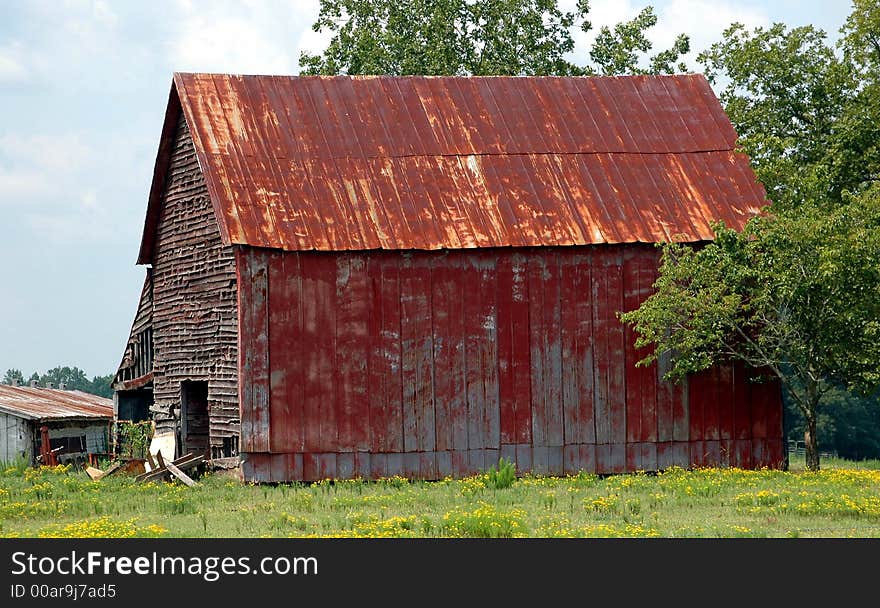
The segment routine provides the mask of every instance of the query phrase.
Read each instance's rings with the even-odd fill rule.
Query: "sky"
[[[279,74],[298,74],[299,52],[323,50],[329,38],[310,29],[318,13],[318,0],[156,0],[134,2],[127,0],[0,0],[0,375],[8,368],[42,372],[59,365],[78,366],[91,376],[115,373],[134,314],[146,270],[135,265],[162,123],[173,71]],[[656,49],[667,48],[678,33],[690,34],[693,52],[687,57],[690,69],[700,71],[695,55],[718,39],[730,22],[739,21],[752,28],[780,21],[792,26],[814,24],[834,39],[851,8],[849,0],[654,0],[660,23],[649,32]],[[590,0],[593,28],[634,17],[650,0]],[[590,36],[579,33],[574,59],[585,59]],[[576,0],[561,0],[561,6],[571,8]]]

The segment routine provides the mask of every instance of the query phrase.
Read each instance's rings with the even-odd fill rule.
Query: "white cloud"
[[[82,135],[72,133],[53,135],[12,133],[0,136],[0,160],[5,159],[4,164],[22,165],[44,169],[48,171],[68,173],[73,171],[90,161],[93,155],[92,151]]]
[[[25,80],[27,75],[27,71],[20,61],[15,58],[9,50],[4,49],[0,51],[0,84],[15,83]]]
[[[18,206],[53,205],[53,200],[66,196],[66,192],[80,176],[80,170],[94,163],[94,154],[81,135],[75,134],[47,135],[23,135],[14,133],[0,136],[0,205]]]
[[[179,22],[178,28],[168,47],[169,59],[175,70],[262,74],[292,74],[296,72],[299,50],[306,47],[303,42],[314,42],[314,34],[308,29],[317,15],[317,3],[306,3],[293,0],[280,0],[273,2],[213,2],[209,4],[194,3],[189,0],[178,0],[176,8]]]
[[[31,170],[9,170],[0,168],[0,208],[7,206],[11,208],[19,207],[28,203],[34,199],[50,196],[56,189],[54,182],[50,181],[45,173]]]
[[[687,57],[692,60],[702,51],[721,39],[723,31],[734,22],[740,22],[750,29],[757,26],[766,26],[771,21],[765,11],[726,0],[672,0],[658,12],[658,23],[650,37],[656,48],[661,49],[668,48],[679,33],[689,34],[692,52]]]

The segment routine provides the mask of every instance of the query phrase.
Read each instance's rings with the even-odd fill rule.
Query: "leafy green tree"
[[[91,385],[84,371],[76,367],[63,366],[54,368],[49,370],[40,377],[40,382],[44,387],[50,383],[57,388],[64,384],[68,390],[83,390]]]
[[[678,61],[690,49],[687,36],[679,36],[671,48],[652,56],[647,55],[652,47],[644,32],[658,22],[652,8],[648,7],[632,20],[610,28],[602,27],[589,53],[594,65],[577,66],[568,59],[575,50],[574,29],[589,32],[593,26],[586,18],[589,12],[589,0],[579,0],[574,11],[561,11],[556,0],[321,0],[319,16],[312,29],[317,32],[331,32],[333,36],[327,48],[319,55],[303,53],[299,60],[305,74],[474,75],[563,75],[610,74],[685,71],[685,66]]]
[[[720,94],[720,98],[739,135],[738,144],[750,157],[759,180],[764,184],[775,209],[793,207],[806,203],[841,204],[845,192],[858,192],[880,178],[880,48],[877,44],[880,5],[873,0],[856,0],[854,10],[843,28],[837,51],[827,43],[825,33],[811,26],[788,29],[782,23],[748,32],[742,24],[734,24],[725,31],[723,39],[698,56],[711,82],[727,82]]]
[[[739,359],[756,368],[763,368],[778,377],[805,420],[806,467],[816,471],[819,466],[817,430],[820,400],[837,386],[868,394],[880,388],[880,187],[875,187],[858,197],[845,196],[842,204],[830,211],[810,204],[752,220],[741,234],[719,224],[715,226],[716,240],[698,249],[681,244],[665,244],[656,291],[639,309],[622,314],[621,319],[635,327],[638,347],[654,345],[656,349],[640,363],[651,363],[664,353],[672,354],[669,378],[675,380],[726,359]]]
[[[837,51],[827,44],[825,33],[810,26],[790,29],[780,24],[748,31],[740,24],[731,25],[723,39],[699,56],[711,81],[726,83],[719,96],[739,134],[738,144],[748,155],[772,202],[767,214],[751,221],[741,235],[719,224],[715,241],[696,250],[683,245],[665,244],[657,292],[638,309],[621,316],[636,329],[639,345],[656,347],[645,363],[666,352],[673,360],[671,379],[702,369],[724,358],[741,359],[755,367],[766,368],[778,377],[803,418],[807,469],[819,469],[818,434],[822,401],[838,387],[869,394],[880,385],[880,135],[880,5],[871,0],[855,0],[854,9],[843,28]]]
[[[113,398],[113,390],[111,384],[115,374],[109,374],[105,376],[94,376],[86,388],[82,389],[86,392],[108,398]]]
[[[19,369],[10,369],[5,372],[3,384],[11,384],[14,379],[18,379],[20,384],[26,385],[35,380],[39,386],[44,387],[51,383],[58,389],[63,383],[67,390],[77,390],[109,398],[114,394],[111,385],[113,374],[102,376],[95,376],[90,379],[79,367],[59,366],[41,374],[35,372],[25,381],[24,376]]]
[[[17,369],[12,368],[7,370],[5,374],[3,379],[3,383],[8,385],[13,384],[16,380],[20,385],[24,384],[24,377],[21,371]]]

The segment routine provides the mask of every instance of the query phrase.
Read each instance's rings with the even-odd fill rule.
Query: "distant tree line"
[[[3,380],[3,384],[11,385],[17,380],[20,385],[27,386],[33,381],[37,382],[38,386],[45,387],[51,382],[56,389],[63,383],[67,390],[77,390],[104,397],[110,398],[114,394],[111,385],[114,375],[88,377],[85,372],[77,367],[60,366],[49,370],[43,374],[33,372],[29,377],[25,377],[21,370],[13,368],[6,371]]]

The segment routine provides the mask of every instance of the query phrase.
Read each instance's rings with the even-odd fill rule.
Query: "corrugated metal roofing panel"
[[[554,77],[288,77],[175,74],[171,104],[179,94],[226,243],[294,250],[423,249],[645,242],[676,238],[693,241],[711,238],[708,222],[721,218],[738,229],[768,201],[744,158],[733,153],[736,134],[705,79],[699,75],[569,78]],[[140,262],[150,262],[154,231],[146,229]],[[155,178],[150,205],[158,204]]]
[[[113,400],[78,391],[22,386],[0,385],[0,409],[20,417],[32,420],[52,420],[88,418],[113,419]]]

